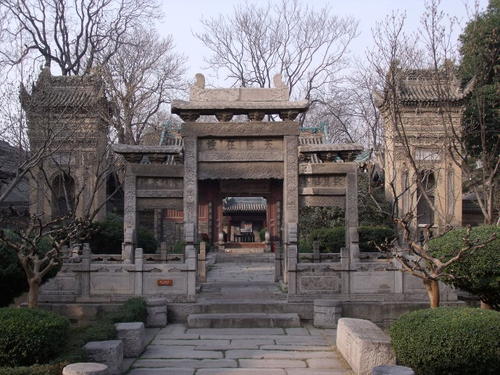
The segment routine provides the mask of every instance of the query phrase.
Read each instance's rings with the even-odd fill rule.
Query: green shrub
[[[0,244],[0,307],[7,306],[13,302],[15,298],[28,291],[28,285],[25,272],[20,264],[15,250]],[[36,252],[42,258],[48,251],[52,249],[52,242],[46,237],[42,237],[38,242]],[[57,274],[60,269],[60,265],[54,267],[43,277],[42,282],[43,283]],[[4,233],[12,239],[19,242],[20,240],[17,234],[9,230],[4,230]]]
[[[365,251],[369,252],[374,251],[378,251],[376,246],[383,244],[387,240],[392,240],[395,235],[393,228],[385,226],[360,226],[358,230],[359,232],[359,245],[360,251]]]
[[[340,248],[345,246],[345,227],[335,227],[333,228],[321,228],[311,231],[308,237],[309,246],[312,250],[314,241],[319,241],[319,246],[320,252],[340,252]]]
[[[104,221],[94,223],[92,230],[93,232],[89,239],[90,246],[94,254],[120,254],[123,248],[121,248],[124,236],[123,227],[123,218],[110,213]],[[142,248],[145,253],[155,253],[157,248],[157,242],[152,232],[144,228],[139,227],[137,230],[137,247]]]
[[[390,327],[390,335],[397,359],[400,364],[413,368],[417,375],[451,375],[496,374],[500,373],[500,313],[492,310],[485,310],[474,308],[456,308],[443,307],[416,311],[404,315]]]
[[[97,320],[86,326],[72,327],[70,331],[70,339],[64,349],[55,361],[75,362],[80,362],[88,360],[82,348],[87,342],[94,341],[102,341],[116,339],[116,329],[114,323],[125,322],[135,322],[140,321],[145,322],[147,315],[146,304],[144,298],[130,298],[114,312],[107,312],[100,315]]]
[[[315,207],[305,206],[300,208],[299,213],[299,238],[304,240],[310,236],[312,231],[319,228],[331,228],[339,226],[344,226],[345,211],[338,207]]]
[[[53,361],[53,363],[69,362],[68,363],[84,362],[88,360],[82,347],[88,342],[93,341],[102,341],[116,339],[116,330],[114,324],[108,319],[101,319],[91,323],[91,324],[85,326],[71,327],[70,329],[69,338],[65,347],[61,350],[59,354]]]
[[[0,308],[0,366],[9,366],[30,365],[38,363],[45,363],[55,357],[66,342],[69,328],[69,321],[65,318],[43,310],[22,308]]]
[[[313,249],[312,248],[312,243],[306,238],[302,238],[304,239],[299,239],[298,244],[298,249],[300,253],[312,253]]]
[[[176,241],[174,245],[171,253],[176,254],[184,254],[185,246],[185,242],[183,241]]]
[[[331,228],[321,228],[313,229],[306,238],[299,239],[299,251],[303,253],[313,252],[313,241],[320,241],[320,252],[340,252],[340,248],[345,246],[345,227],[341,226]],[[392,228],[384,226],[362,226],[358,228],[359,234],[359,245],[361,251],[376,251],[376,244],[381,244],[387,239],[392,240],[395,234]]]
[[[144,299],[140,297],[128,299],[116,312],[109,313],[108,317],[113,323],[126,322],[146,322],[147,314],[147,310],[146,303]]]
[[[474,241],[486,241],[492,234],[496,234],[496,240],[466,256],[462,260],[451,265],[445,270],[454,276],[453,279],[442,280],[458,288],[469,292],[478,296],[483,301],[491,305],[496,309],[500,309],[500,227],[492,226],[479,226],[471,229],[471,239]],[[429,250],[433,256],[446,260],[455,255],[464,245],[463,239],[467,229],[455,229],[438,238],[432,239],[429,243]]]
[[[261,242],[264,242],[265,240],[265,233],[267,232],[267,228],[262,228],[261,230],[260,228],[259,234],[259,238]]]
[[[124,234],[123,229],[123,218],[113,214],[107,216],[104,221],[94,223],[92,228],[93,232],[89,239],[89,243],[93,253],[100,254],[119,254],[122,250],[121,248]]]
[[[0,375],[61,375],[63,368],[70,362],[63,362],[61,363],[52,364],[46,365],[35,365],[28,367],[18,367],[0,368]]]
[[[0,245],[0,307],[7,306],[13,302],[15,298],[28,291],[28,285],[25,273],[20,264],[15,251],[4,246]]]
[[[145,254],[146,253],[150,254],[152,253],[156,253],[158,244],[154,236],[154,233],[147,229],[140,227],[139,227],[137,231],[137,239],[138,243],[137,246],[138,248],[142,248]]]

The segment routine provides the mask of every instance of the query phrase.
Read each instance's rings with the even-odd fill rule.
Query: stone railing
[[[67,302],[92,301],[109,302],[120,301],[132,296],[149,296],[162,295],[167,296],[172,301],[188,301],[194,298],[194,290],[188,288],[188,281],[190,273],[195,273],[196,269],[183,262],[161,263],[150,263],[144,260],[142,249],[136,249],[134,263],[125,263],[116,255],[98,255],[90,254],[88,247],[84,247],[83,253],[79,256],[74,255],[67,259],[56,276],[43,285],[40,291],[40,302]]]

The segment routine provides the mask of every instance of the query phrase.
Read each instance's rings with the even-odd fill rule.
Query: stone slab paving
[[[310,327],[283,329],[279,328],[263,329],[256,328],[210,329],[187,329],[183,324],[171,324],[157,332],[144,352],[131,366],[127,374],[132,375],[287,375],[353,375],[352,371],[333,346],[335,339],[336,330],[321,330]]]

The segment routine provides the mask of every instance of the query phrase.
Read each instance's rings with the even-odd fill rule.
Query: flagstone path
[[[182,324],[171,324],[157,332],[144,352],[131,366],[127,374],[132,375],[349,375],[353,374],[334,346],[336,331],[325,329],[321,330],[308,326],[301,328],[226,328],[188,329]]]

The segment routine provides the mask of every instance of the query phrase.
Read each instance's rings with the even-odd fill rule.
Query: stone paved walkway
[[[127,374],[132,375],[325,375],[351,375],[349,368],[334,347],[336,330],[317,330],[312,327],[283,329],[279,328],[249,329],[238,328],[230,329],[187,329],[183,324],[171,324],[158,332],[140,358],[135,361]]]
[[[238,263],[217,263],[209,266],[207,277],[207,282],[223,282],[246,281],[250,281],[254,282],[258,281],[269,282],[274,282],[274,263],[258,262],[260,263],[248,263],[244,264]]]

